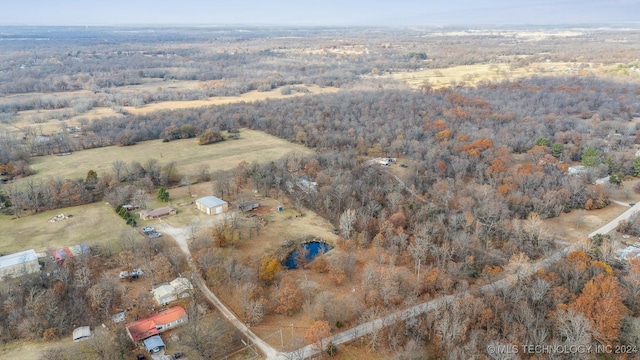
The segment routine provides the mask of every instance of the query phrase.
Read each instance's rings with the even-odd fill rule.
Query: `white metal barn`
[[[16,277],[37,272],[41,269],[38,262],[38,257],[36,253],[33,249],[28,250],[0,257],[0,279],[7,276],[12,277]]]
[[[219,214],[228,210],[228,203],[225,201],[214,196],[205,196],[207,197],[200,198],[196,200],[196,208],[205,213],[209,215],[215,214]]]

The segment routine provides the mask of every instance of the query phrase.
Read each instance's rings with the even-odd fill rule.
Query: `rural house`
[[[171,302],[177,300],[177,296],[173,292],[174,288],[170,285],[165,283],[166,284],[162,284],[154,286],[152,290],[153,296],[156,301],[159,305],[166,305]]]
[[[218,198],[214,196],[205,196],[207,197],[200,198],[196,200],[196,208],[205,213],[209,215],[215,214],[219,214],[228,210],[228,203],[225,201]]]
[[[188,317],[184,307],[176,306],[150,316],[136,321],[127,325],[126,330],[133,342],[138,342],[188,322]]]
[[[38,262],[38,257],[34,249],[24,251],[0,257],[0,278],[9,277],[17,277],[37,272],[41,269]]]
[[[160,208],[140,211],[140,218],[144,220],[149,220],[161,217],[171,215],[175,215],[177,211],[173,208],[169,206],[165,206]]]
[[[192,284],[185,278],[179,277],[167,284],[167,283],[154,286],[152,292],[154,298],[159,305],[165,305],[180,298],[184,298],[190,296],[190,292],[193,288]]]

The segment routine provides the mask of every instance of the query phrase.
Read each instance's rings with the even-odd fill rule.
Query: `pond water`
[[[310,242],[302,245],[304,253],[304,261],[308,263],[314,259],[319,255],[325,253],[333,248],[326,243],[322,242]],[[298,248],[291,253],[289,255],[283,265],[290,269],[294,269],[298,268],[298,263],[300,256]]]

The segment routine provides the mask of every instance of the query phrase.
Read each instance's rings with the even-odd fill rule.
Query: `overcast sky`
[[[290,25],[378,25],[391,26],[414,25],[520,24],[544,24],[624,23],[640,21],[640,0],[437,0],[325,0],[321,1],[293,0],[37,0],[0,0],[0,25],[127,25],[160,24],[172,25],[241,24]]]

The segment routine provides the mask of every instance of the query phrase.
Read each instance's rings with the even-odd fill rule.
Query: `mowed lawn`
[[[93,170],[97,172],[99,176],[106,172],[112,172],[112,163],[117,160],[121,160],[128,164],[133,161],[137,161],[144,165],[148,159],[155,158],[160,166],[174,161],[181,175],[195,175],[203,164],[209,165],[211,173],[217,170],[228,170],[233,168],[243,161],[249,162],[256,161],[261,162],[275,160],[291,152],[312,153],[310,149],[267,134],[259,131],[242,129],[238,140],[227,140],[219,143],[208,145],[198,145],[198,138],[180,140],[164,143],[160,140],[145,141],[132,146],[124,147],[114,146],[80,151],[67,156],[48,156],[32,158],[31,167],[36,171],[36,175],[28,178],[37,181],[46,179],[50,177],[69,178],[85,178],[88,171]]]
[[[14,219],[10,216],[0,214],[0,253],[7,254],[29,249],[34,249],[38,252],[82,243],[87,245],[117,243],[122,231],[133,231],[114,211],[112,207],[103,202],[54,210],[33,215],[28,215]],[[51,224],[48,220],[54,216],[62,213],[71,217]]]

